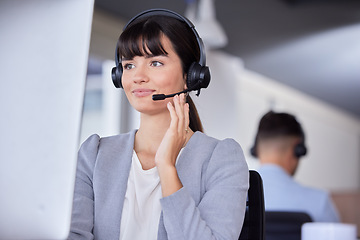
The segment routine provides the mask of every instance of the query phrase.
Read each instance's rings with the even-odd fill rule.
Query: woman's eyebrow
[[[148,55],[143,56],[148,59],[149,58],[156,57],[160,57],[158,56],[163,57],[168,57],[168,55],[166,54],[157,54],[159,55],[151,54],[146,54]],[[133,60],[133,57],[123,57],[122,56],[121,61],[128,61]]]
[[[159,54],[157,55],[153,54],[149,54],[144,57],[146,58],[159,57],[159,56],[162,57],[168,57],[168,55],[166,54]]]

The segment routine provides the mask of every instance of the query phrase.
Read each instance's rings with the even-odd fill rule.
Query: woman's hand
[[[189,105],[185,101],[185,94],[177,95],[173,98],[174,105],[169,101],[167,105],[171,118],[171,122],[169,127],[164,136],[155,156],[155,162],[158,168],[164,166],[175,166],[176,159],[181,149],[184,145],[186,141],[189,127]]]
[[[185,144],[188,138],[189,131],[191,131],[189,128],[189,105],[185,101],[185,94],[181,94],[180,96],[176,95],[173,100],[174,106],[170,101],[167,105],[171,118],[171,122],[169,127],[164,136],[155,156],[155,163],[159,172],[160,180],[162,187],[163,197],[167,196],[175,192],[180,189],[182,185],[178,177],[175,165],[177,157],[181,149]]]

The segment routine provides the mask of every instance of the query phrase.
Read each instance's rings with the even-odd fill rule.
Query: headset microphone
[[[197,89],[185,89],[185,90],[175,93],[167,95],[163,94],[156,94],[152,95],[152,100],[156,101],[161,100],[163,100],[167,98],[174,97],[176,95],[180,95],[180,94],[189,92],[195,90],[197,90]],[[196,95],[198,96],[200,92],[200,88],[199,90],[198,88],[198,93]]]

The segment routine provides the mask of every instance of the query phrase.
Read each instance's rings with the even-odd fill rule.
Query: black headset
[[[134,17],[125,25],[124,30],[133,22],[138,19],[153,16],[166,16],[174,18],[179,20],[187,24],[193,32],[196,37],[197,41],[200,51],[200,57],[199,62],[193,62],[188,69],[186,83],[189,91],[198,90],[197,96],[200,92],[200,89],[208,87],[211,78],[209,69],[206,65],[206,59],[203,42],[196,30],[194,25],[186,18],[177,13],[170,10],[164,9],[151,9],[140,13]],[[119,46],[117,42],[115,54],[115,60],[116,66],[112,68],[112,79],[114,84],[116,88],[123,88],[121,80],[123,70],[121,62],[121,58],[118,52]]]
[[[305,143],[305,136],[303,131],[300,125],[300,135],[301,141],[297,144],[295,145],[294,150],[294,155],[298,158],[299,158],[306,155],[307,151],[307,149]],[[257,147],[258,137],[258,133],[255,139],[254,144],[250,149],[250,154],[254,157],[258,157],[257,152]]]

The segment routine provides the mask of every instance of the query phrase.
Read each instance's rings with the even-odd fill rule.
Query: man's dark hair
[[[302,128],[300,124],[293,115],[286,113],[277,113],[270,111],[261,118],[258,129],[257,136],[256,135],[257,140],[273,138],[277,137],[290,136],[300,137],[304,140],[304,134]]]

